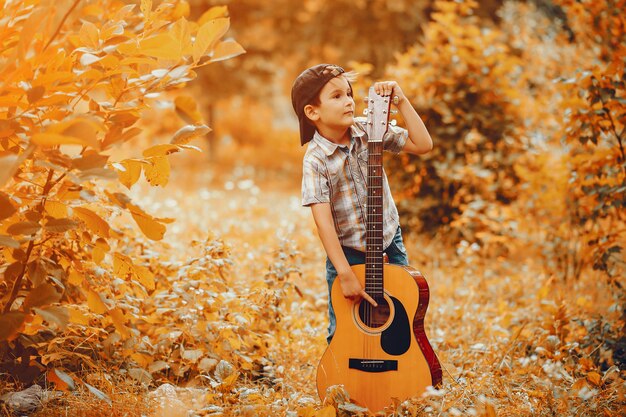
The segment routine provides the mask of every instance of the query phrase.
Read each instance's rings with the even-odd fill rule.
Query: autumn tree
[[[241,54],[244,49],[233,40],[222,40],[230,21],[210,10],[197,21],[188,21],[189,5],[182,1],[162,2],[154,8],[151,1],[142,1],[140,7],[112,0],[85,3],[78,1],[62,4],[34,2],[27,6],[18,1],[2,2],[0,41],[4,46],[0,55],[0,226],[1,266],[0,358],[3,370],[26,382],[49,370],[48,378],[67,388],[68,381],[54,364],[77,370],[92,366],[101,359],[125,358],[135,364],[137,376],[148,375],[148,363],[134,352],[142,348],[154,301],[148,296],[169,283],[158,278],[165,267],[145,250],[148,242],[161,240],[171,219],[152,216],[132,201],[122,186],[129,188],[143,176],[153,186],[165,186],[170,176],[169,154],[197,149],[187,142],[209,132],[193,100],[186,96],[168,96],[185,125],[166,142],[152,146],[133,158],[111,161],[110,154],[116,147],[141,135],[140,120],[143,111],[151,107],[152,99],[194,80],[197,68]],[[224,247],[200,250],[207,260],[227,257]],[[219,267],[204,262],[196,263],[203,276],[219,276]],[[87,334],[101,349],[78,348]],[[56,342],[61,336],[65,347]]]

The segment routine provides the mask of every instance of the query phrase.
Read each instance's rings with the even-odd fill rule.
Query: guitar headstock
[[[377,142],[382,142],[383,137],[388,129],[390,112],[391,98],[387,96],[384,97],[379,95],[375,92],[374,87],[370,87],[367,100],[367,119],[366,130],[368,137],[368,141]]]

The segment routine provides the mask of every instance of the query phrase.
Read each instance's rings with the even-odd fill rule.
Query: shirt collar
[[[317,145],[321,147],[325,154],[328,156],[332,155],[338,147],[345,147],[345,145],[339,145],[329,140],[324,137],[316,130],[314,135],[313,140]],[[363,138],[366,133],[355,125],[350,126],[351,132],[351,138]]]

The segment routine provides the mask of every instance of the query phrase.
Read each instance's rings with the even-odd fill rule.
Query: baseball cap
[[[312,102],[319,92],[327,82],[345,72],[345,70],[339,66],[330,64],[318,64],[303,71],[295,80],[292,87],[291,95],[293,107],[298,117],[299,121],[301,145],[303,145],[311,140],[315,132],[315,128],[309,121],[304,113],[304,107]]]

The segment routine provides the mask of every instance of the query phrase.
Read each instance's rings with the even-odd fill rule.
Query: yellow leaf
[[[207,22],[214,19],[224,17],[228,17],[228,6],[213,6],[203,14],[197,22],[199,26],[203,25]]]
[[[301,408],[297,410],[297,417],[315,417],[316,413],[315,407],[311,406],[306,406],[308,407]]]
[[[211,58],[211,62],[216,62],[232,58],[242,54],[246,52],[244,48],[240,44],[233,40],[226,40],[219,43],[215,48],[213,52],[210,56]]]
[[[139,52],[145,55],[157,58],[178,61],[182,58],[182,51],[180,42],[168,33],[162,33],[151,37],[141,40],[139,44]]]
[[[151,185],[156,186],[164,186],[168,183],[170,175],[170,164],[168,158],[165,156],[156,156],[145,159],[147,163],[144,166],[144,174],[146,179]]]
[[[143,156],[146,157],[163,156],[178,152],[180,151],[180,147],[174,144],[158,144],[160,145],[155,145],[143,151]]]
[[[140,7],[141,12],[143,15],[145,20],[149,19],[150,17],[151,12],[152,8],[152,0],[141,0]]]
[[[146,267],[139,265],[135,265],[129,257],[120,253],[115,253],[114,255],[113,264],[114,274],[123,279],[128,280],[136,280],[148,290],[152,290],[155,288],[154,275]]]
[[[189,24],[189,23],[186,19],[181,17],[173,24],[170,30],[170,33],[176,40],[180,45],[180,48],[183,55],[187,55],[191,54],[192,42],[191,30]]]
[[[319,410],[315,415],[317,417],[336,417],[336,409],[332,406],[329,405]]]
[[[75,286],[79,286],[83,283],[84,279],[83,275],[77,271],[75,270],[71,270],[71,271],[68,278],[68,283],[69,283]]]
[[[205,23],[199,28],[193,47],[193,58],[194,62],[198,62],[201,57],[207,53],[228,30],[230,25],[230,18],[216,18]]]
[[[89,230],[103,238],[109,238],[110,227],[108,223],[97,214],[91,210],[83,207],[74,207],[73,211],[76,217],[80,218],[86,225]]]
[[[43,146],[52,146],[73,144],[85,146],[91,146],[97,149],[97,142],[76,137],[52,133],[37,133],[31,138],[31,142]]]
[[[89,317],[82,312],[82,311],[75,307],[68,307],[69,317],[69,321],[72,323],[84,325],[89,325]]]
[[[239,376],[239,372],[233,372],[232,374],[225,378],[217,388],[222,392],[227,392],[231,390]]]
[[[197,103],[193,97],[186,95],[182,95],[176,97],[174,101],[175,107],[176,112],[181,119],[189,124],[195,124],[203,122],[202,116],[198,110]]]
[[[25,323],[25,328],[20,332],[23,334],[30,335],[34,335],[41,331],[46,329],[46,326],[43,325],[43,318],[38,315],[33,315],[31,321]]]
[[[110,249],[110,247],[107,242],[107,241],[101,238],[96,239],[96,244],[92,251],[92,259],[96,264],[100,265],[106,254]]]
[[[101,298],[99,294],[92,290],[88,290],[87,297],[87,303],[90,310],[97,314],[102,314],[106,312],[107,308]]]
[[[51,217],[58,218],[63,218],[67,217],[68,213],[67,206],[61,202],[49,200],[46,200],[45,206],[45,210]]]
[[[125,316],[122,310],[118,307],[111,309],[108,313],[111,318],[114,325],[116,329],[124,339],[130,337],[130,333],[129,329],[125,326],[126,320]]]
[[[97,27],[92,23],[88,21],[84,21],[82,26],[79,32],[79,37],[81,41],[82,45],[92,49],[99,49],[99,31]]]
[[[153,356],[147,354],[136,352],[132,354],[131,353],[130,358],[133,359],[140,367],[145,368],[149,368],[153,361]]]
[[[101,265],[102,262],[106,253],[105,251],[98,247],[94,247],[91,254],[92,255],[92,259],[96,264]]]

